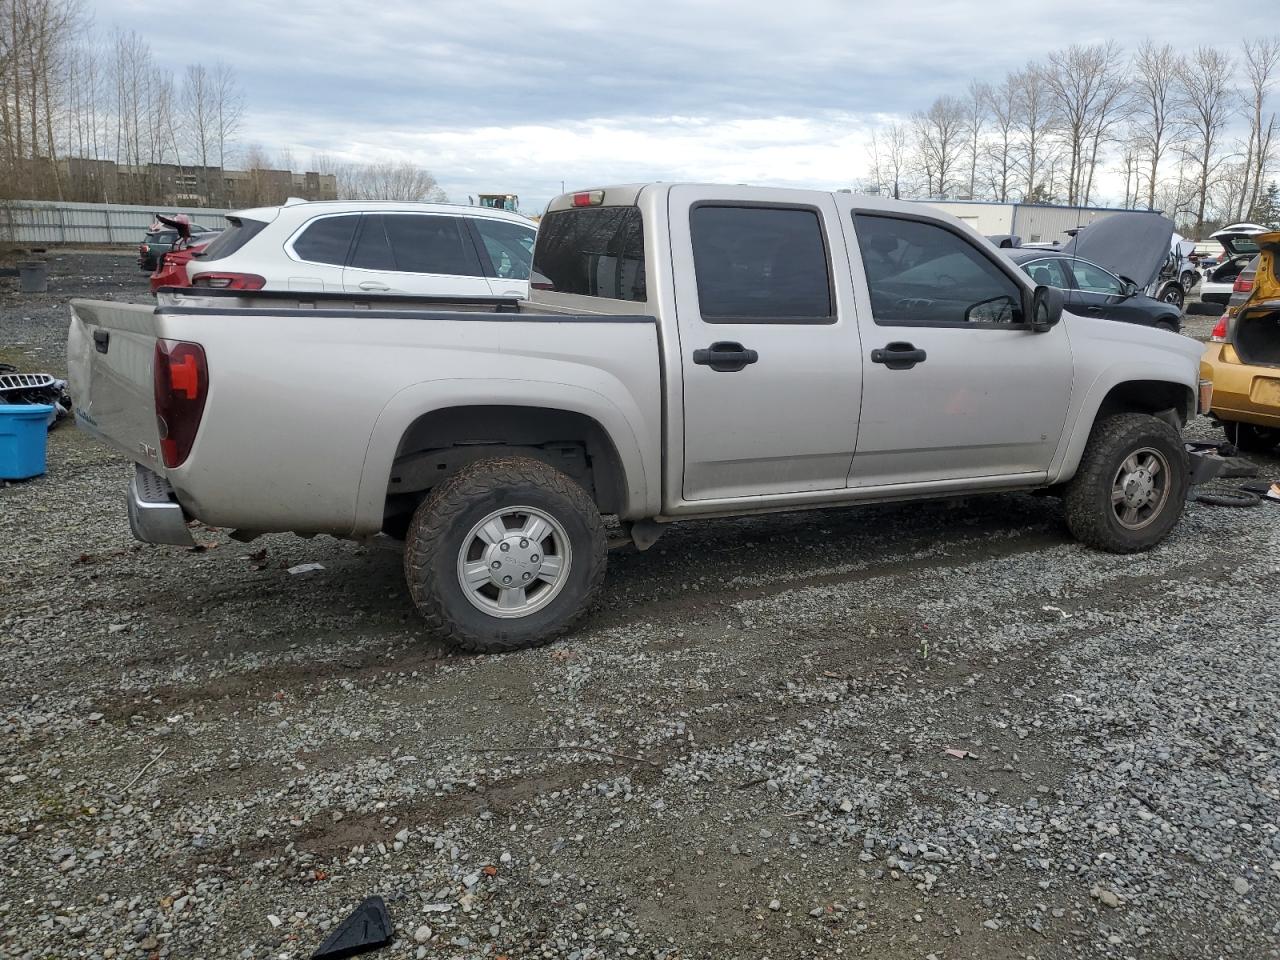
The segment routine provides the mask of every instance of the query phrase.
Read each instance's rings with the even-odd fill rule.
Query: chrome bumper
[[[139,464],[135,464],[135,474],[130,482],[128,512],[131,530],[136,539],[149,543],[194,546],[195,541],[186,525],[187,519],[167,480]]]

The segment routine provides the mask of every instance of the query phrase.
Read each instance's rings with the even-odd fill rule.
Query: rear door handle
[[[758,353],[754,350],[744,348],[742,344],[736,342],[720,341],[712,344],[707,348],[695,349],[692,359],[694,364],[710,366],[712,370],[720,372],[736,372],[758,361]]]
[[[360,290],[371,292],[385,292],[390,289],[387,285],[374,281],[365,281],[358,285]]]
[[[110,332],[102,329],[96,329],[93,333],[93,337],[95,348],[99,353],[105,354],[109,351]]]
[[[910,369],[918,363],[925,362],[927,355],[925,350],[916,348],[909,342],[891,342],[883,348],[872,349],[870,357],[872,362],[882,364],[892,370]]]
[[[1085,309],[1087,313],[1094,314],[1100,314],[1103,312],[1103,308],[1098,305],[1087,305]]]

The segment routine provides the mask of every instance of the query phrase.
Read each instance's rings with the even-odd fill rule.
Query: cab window
[[[1018,324],[1022,322],[1022,289],[1017,282],[967,239],[937,224],[877,214],[854,214],[857,239],[864,266],[874,322],[881,325],[961,326]]]

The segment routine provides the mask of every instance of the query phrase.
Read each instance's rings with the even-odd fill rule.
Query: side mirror
[[[1033,293],[1031,309],[1031,328],[1036,332],[1046,332],[1059,323],[1063,312],[1065,300],[1063,292],[1058,288],[1045,285],[1037,285]]]
[[[1127,299],[1136,295],[1138,291],[1137,283],[1127,278],[1121,278],[1123,285],[1122,292],[1122,296]]]

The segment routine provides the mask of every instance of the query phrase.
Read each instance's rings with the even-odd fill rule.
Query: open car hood
[[[1230,257],[1247,255],[1251,256],[1256,254],[1259,249],[1257,238],[1262,235],[1268,233],[1268,228],[1257,224],[1247,223],[1238,223],[1229,225],[1211,235],[1211,239],[1217,240]]]
[[[1132,281],[1141,289],[1146,288],[1157,278],[1161,268],[1170,254],[1174,225],[1172,221],[1155,213],[1127,212],[1113,215],[1095,222],[1080,230],[1059,250],[1063,256],[1076,256],[1093,262],[1115,274]]]
[[[157,222],[177,231],[179,238],[184,241],[189,240],[191,233],[190,218],[184,214],[178,214],[171,217],[167,217],[157,213],[156,218]]]

